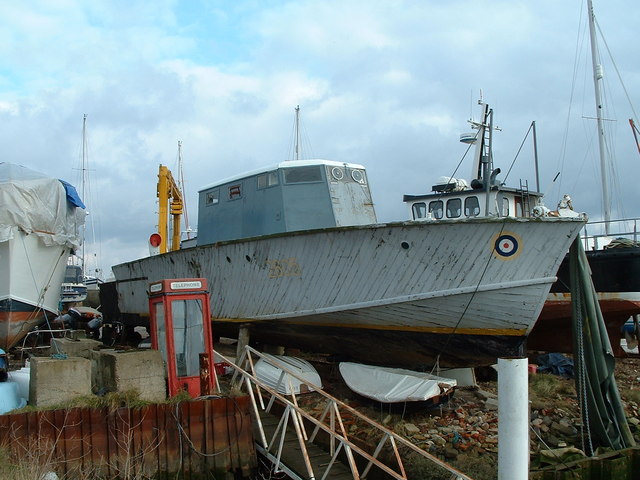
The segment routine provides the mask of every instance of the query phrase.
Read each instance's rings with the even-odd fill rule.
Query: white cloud
[[[592,211],[598,209],[596,163],[583,152],[593,141],[593,130],[578,117],[594,112],[589,72],[578,77],[571,122],[567,122],[576,45],[582,67],[588,61],[584,34],[575,40],[582,8],[579,2],[484,2],[340,1],[223,2],[69,1],[15,2],[4,5],[0,26],[0,135],[5,159],[72,181],[77,175],[83,113],[88,115],[93,204],[89,207],[100,220],[105,267],[146,254],[148,236],[156,224],[155,185],[159,162],[175,167],[178,140],[182,141],[190,220],[196,223],[197,189],[218,179],[286,159],[291,152],[291,131],[295,105],[299,105],[313,156],[366,164],[381,221],[407,218],[401,194],[427,192],[434,178],[449,174],[465,151],[457,136],[468,129],[466,119],[476,111],[474,103],[481,87],[496,113],[496,123],[504,128],[496,135],[495,152],[497,164],[507,170],[531,121],[537,120],[543,187],[562,169],[562,189],[548,196],[571,192],[578,209]],[[640,90],[640,79],[634,46],[640,8],[630,0],[597,3],[597,16],[632,95]],[[640,164],[626,123],[627,109],[613,111],[618,118],[618,160],[619,189],[630,199],[636,187],[626,179],[639,177]],[[523,152],[511,178],[514,183],[531,165],[529,149]],[[561,157],[563,134],[569,124],[567,154]],[[616,83],[614,70],[607,66],[609,82]],[[635,205],[627,207],[626,216],[636,216]],[[624,97],[612,94],[616,105]]]

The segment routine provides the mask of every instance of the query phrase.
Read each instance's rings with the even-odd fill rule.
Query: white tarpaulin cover
[[[347,386],[360,395],[385,403],[407,402],[414,401],[424,401],[441,394],[444,391],[456,386],[456,380],[444,378],[426,373],[402,369],[374,366],[341,361],[338,368]]]
[[[308,393],[322,387],[322,383],[319,375],[315,368],[307,361],[299,358],[286,356],[276,356],[267,354],[263,354],[265,358],[261,358],[255,365],[256,377],[281,394],[302,393]],[[283,368],[294,374],[294,375],[284,372]]]
[[[60,180],[49,177],[19,165],[2,162],[0,168],[0,243],[13,238],[18,228],[29,234],[36,234],[48,246],[56,244],[76,248],[80,245],[79,227],[85,222],[85,211],[77,206],[85,207],[78,198],[74,188],[68,184],[64,185]]]

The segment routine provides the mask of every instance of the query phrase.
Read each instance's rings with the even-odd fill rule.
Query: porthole
[[[364,182],[364,175],[362,171],[360,170],[352,170],[351,172],[351,176],[354,181],[358,183],[363,184]]]
[[[401,244],[401,246],[403,249],[408,250],[410,247],[409,243],[405,241],[404,240]]]
[[[338,180],[342,180],[344,177],[344,173],[341,167],[334,167],[331,169],[331,173],[334,179]]]

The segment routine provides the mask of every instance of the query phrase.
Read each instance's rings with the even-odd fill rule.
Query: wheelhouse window
[[[444,205],[442,200],[438,200],[434,201],[429,202],[429,212],[431,213],[432,217],[436,219],[440,219],[443,218],[443,211]]]
[[[273,172],[268,172],[257,176],[257,188],[262,189],[278,185],[279,183],[277,171],[271,171]]]
[[[447,200],[447,205],[446,212],[447,218],[457,218],[461,216],[461,212],[462,200],[457,198]]]
[[[241,184],[237,184],[235,185],[229,186],[228,195],[229,193],[229,200],[233,200],[241,198],[242,196]]]
[[[206,206],[210,205],[214,205],[219,203],[219,190],[214,190],[206,193],[205,198],[205,204]]]
[[[412,210],[413,218],[414,220],[419,219],[425,218],[426,216],[426,204],[423,202],[419,202],[421,203],[416,203],[412,205]]]
[[[287,168],[283,170],[284,174],[284,182],[287,184],[298,183],[317,182],[322,181],[322,173],[320,165],[313,165],[315,166],[310,166],[291,168]]]
[[[478,216],[480,213],[480,209],[478,197],[472,196],[465,199],[464,208],[464,213],[466,217]]]

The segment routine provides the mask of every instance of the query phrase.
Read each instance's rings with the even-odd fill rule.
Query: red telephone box
[[[212,342],[209,298],[207,288],[207,280],[203,278],[191,279],[167,279],[149,284],[149,304],[152,348],[160,351],[167,367],[169,396],[174,396],[184,389],[194,398],[213,391],[213,347]],[[203,377],[206,383],[201,388],[200,359],[201,352],[207,355],[210,374]],[[200,391],[208,385],[208,392]]]

